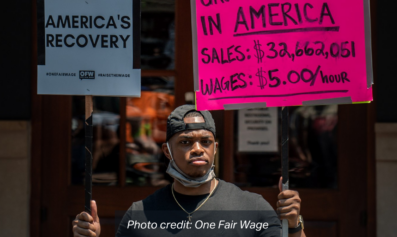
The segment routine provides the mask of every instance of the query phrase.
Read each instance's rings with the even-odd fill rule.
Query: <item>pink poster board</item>
[[[196,105],[198,110],[215,110],[247,108],[354,103],[372,101],[372,67],[370,45],[370,32],[368,2],[361,0],[291,1],[225,0],[192,0],[193,36],[194,45]]]

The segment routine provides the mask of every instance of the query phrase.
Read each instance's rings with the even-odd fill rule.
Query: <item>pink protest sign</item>
[[[280,1],[236,0],[192,0],[194,20],[193,27],[195,58],[198,72],[195,76],[196,104],[199,110],[219,110],[232,108],[293,106],[308,105],[350,103],[372,101],[372,69],[370,47],[370,32],[368,2],[361,0],[327,0],[323,1],[311,0]]]

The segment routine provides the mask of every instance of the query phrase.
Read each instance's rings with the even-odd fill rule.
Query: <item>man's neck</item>
[[[219,181],[215,179],[214,179],[209,182],[203,184],[198,187],[186,187],[184,186],[176,180],[174,180],[174,190],[179,193],[181,194],[188,195],[201,195],[210,193],[215,187],[215,185],[219,183]]]

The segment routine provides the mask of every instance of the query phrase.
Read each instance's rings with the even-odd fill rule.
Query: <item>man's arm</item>
[[[136,220],[140,220],[140,222],[145,222],[145,215],[142,208],[138,203],[139,202],[134,202],[128,209],[125,213],[117,229],[116,237],[127,237],[136,236],[134,230],[134,228],[130,227],[132,224],[131,220],[132,221]]]
[[[128,225],[129,221],[132,219],[131,216],[132,211],[131,206],[126,212],[123,217],[119,225],[117,230],[116,237],[124,237],[131,236],[131,230],[129,230]]]
[[[281,220],[286,219],[288,220],[288,224],[289,228],[295,228],[299,226],[299,218],[301,206],[301,200],[298,192],[293,190],[289,190],[281,191],[282,189],[281,187],[282,179],[281,177],[279,183],[279,188],[280,192],[278,196],[277,208],[277,212]],[[293,234],[290,234],[287,236],[292,237],[306,237],[306,236],[303,229]]]
[[[76,237],[83,237],[87,236],[92,237],[98,237],[100,236],[101,228],[99,219],[98,215],[96,202],[93,199],[91,202],[91,215],[86,212],[82,212],[76,216],[75,221],[74,219],[72,223],[73,227],[73,236]]]

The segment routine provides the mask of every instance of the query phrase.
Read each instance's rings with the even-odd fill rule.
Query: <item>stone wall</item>
[[[376,185],[377,211],[377,237],[389,237],[396,236],[395,221],[395,215],[397,212],[396,198],[397,194],[397,123],[377,123],[375,127],[376,137],[376,171],[377,181]]]
[[[30,164],[31,142],[30,121],[0,121],[0,208],[0,236],[14,236],[25,237],[29,236],[29,211],[30,207],[29,203],[30,191]]]

